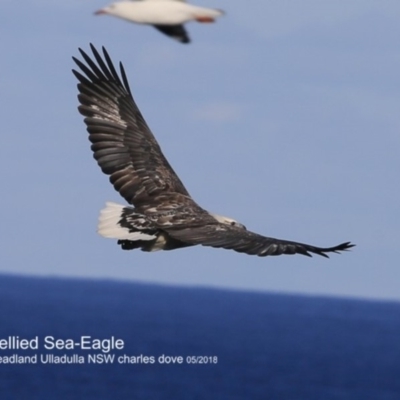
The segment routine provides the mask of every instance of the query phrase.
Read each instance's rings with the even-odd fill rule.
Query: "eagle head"
[[[233,226],[246,230],[246,227],[242,224],[235,220],[231,218],[223,216],[217,214],[209,213],[210,215],[220,223],[221,223]]]

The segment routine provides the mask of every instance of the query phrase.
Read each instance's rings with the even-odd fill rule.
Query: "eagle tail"
[[[151,224],[144,215],[137,213],[133,207],[127,207],[111,202],[107,202],[105,208],[101,210],[99,218],[98,228],[98,232],[102,237],[124,240],[128,240],[133,242],[138,241],[150,241],[156,239],[157,230],[151,226]]]

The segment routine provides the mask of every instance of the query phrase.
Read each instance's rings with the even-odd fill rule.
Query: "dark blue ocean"
[[[105,281],[13,277],[2,275],[0,281],[0,355],[0,400],[95,399],[185,399],[233,399],[376,400],[400,400],[400,303],[392,303],[240,292],[205,289],[180,288]],[[113,337],[124,341],[124,348],[111,350],[107,353],[97,349],[44,349],[44,341],[47,336],[79,344],[82,337],[90,337],[90,348],[97,338],[103,340]],[[37,338],[39,349],[6,349],[10,337],[31,340]],[[81,356],[85,363],[70,364],[41,362],[39,357],[48,355],[69,358]],[[87,357],[97,354],[115,355],[113,363],[91,363]],[[11,363],[13,354],[25,357],[37,356],[37,363]],[[181,357],[182,364],[168,364],[157,362],[163,356]],[[142,363],[143,357],[153,358],[155,363]],[[118,362],[122,355],[135,363]]]

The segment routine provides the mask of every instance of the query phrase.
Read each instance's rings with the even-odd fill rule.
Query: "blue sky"
[[[139,26],[106,16],[93,16],[93,12],[108,3],[97,0],[63,1],[35,0],[21,6],[16,1],[4,0],[0,3],[1,63],[0,87],[2,131],[0,137],[0,163],[3,189],[0,211],[0,272],[7,273],[123,279],[149,282],[400,300],[399,233],[400,211],[399,158],[400,138],[400,4],[396,1],[337,0],[333,2],[280,0],[244,2],[233,0],[198,0],[195,4],[225,9],[227,14],[214,25],[191,23],[186,26],[194,43],[182,46],[148,27]],[[351,239],[357,246],[354,251],[329,258],[293,256],[258,258],[227,251],[200,247],[151,254],[121,251],[115,242],[96,235],[97,217],[106,200],[123,202],[93,160],[82,117],[77,113],[76,82],[71,72],[78,47],[88,50],[89,43],[105,45],[115,62],[123,61],[135,99],[173,167],[197,202],[208,210],[237,219],[252,230],[269,236],[329,247]]]

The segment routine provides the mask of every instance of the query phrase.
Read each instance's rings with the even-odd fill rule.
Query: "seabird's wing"
[[[260,235],[239,227],[226,224],[214,224],[180,229],[165,229],[170,236],[183,242],[195,245],[201,245],[235,250],[235,251],[251,255],[264,256],[288,254],[300,254],[312,257],[311,253],[317,254],[326,257],[330,257],[325,253],[338,253],[349,249],[354,246],[349,241],[336,246],[327,248],[321,248],[306,244],[266,237]]]
[[[73,69],[74,74],[80,82],[78,86],[79,93],[78,98],[81,104],[78,108],[81,114],[85,116],[85,121],[95,158],[104,173],[110,176],[110,180],[114,187],[129,203],[136,205],[152,197],[164,192],[174,192],[189,196],[188,192],[164,156],[155,138],[146,123],[133,99],[123,66],[120,62],[121,78],[119,77],[107,52],[103,46],[104,60],[92,44],[91,47],[95,61],[79,48],[79,50],[86,64],[73,57],[75,62],[86,77]]]
[[[182,24],[180,25],[153,25],[155,28],[164,34],[182,43],[186,44],[190,42],[190,39],[184,26]]]

